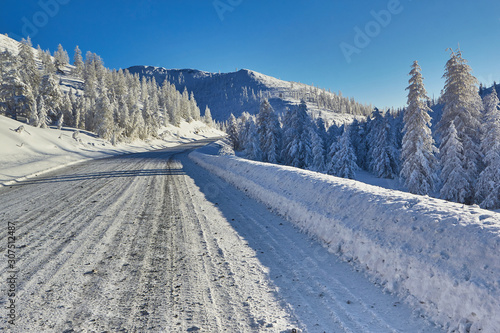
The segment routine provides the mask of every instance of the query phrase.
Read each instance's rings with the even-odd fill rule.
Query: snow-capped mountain
[[[179,91],[193,92],[200,109],[204,110],[207,105],[211,109],[213,118],[220,121],[226,120],[232,112],[237,117],[244,111],[254,114],[258,113],[262,98],[268,98],[274,109],[281,113],[287,109],[293,107],[299,103],[301,99],[305,99],[312,117],[320,116],[330,123],[334,122],[340,124],[352,121],[354,115],[366,115],[372,111],[372,106],[358,104],[353,100],[319,88],[301,83],[285,81],[250,70],[246,69],[228,73],[214,73],[191,69],[170,69],[148,66],[135,66],[127,69],[131,74],[138,74],[142,77],[154,78],[160,86],[166,80],[174,84]]]

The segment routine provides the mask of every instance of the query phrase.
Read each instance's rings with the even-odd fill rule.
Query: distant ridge
[[[303,97],[306,101],[310,112],[314,117],[320,116],[331,123],[334,122],[339,124],[352,121],[354,115],[362,116],[371,113],[373,107],[360,104],[351,99],[308,85],[300,83],[280,80],[255,71],[244,69],[235,72],[223,73],[214,73],[193,69],[168,69],[150,66],[134,66],[127,69],[132,74],[136,74],[150,79],[154,78],[159,85],[163,84],[165,80],[175,85],[179,91],[187,90],[194,93],[195,98],[202,112],[207,105],[211,110],[213,118],[219,121],[225,121],[232,112],[237,117],[246,111],[253,115],[259,112],[260,102],[263,98],[268,98],[271,104],[279,113],[298,104]]]

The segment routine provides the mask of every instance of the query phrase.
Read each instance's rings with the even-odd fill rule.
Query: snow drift
[[[365,270],[369,277],[414,306],[425,311],[431,318],[451,332],[497,332],[500,325],[500,214],[474,207],[451,203],[441,200],[377,187],[358,182],[294,168],[246,160],[233,156],[216,156],[204,154],[198,151],[190,154],[190,158],[203,167],[243,190],[321,241],[344,260],[354,263]]]
[[[114,145],[92,133],[86,131],[65,127],[61,130],[49,128],[45,129],[33,127],[21,122],[0,115],[0,187],[13,184],[19,181],[70,165],[88,160],[107,157],[129,153],[140,152],[174,146],[183,143],[202,139],[220,137],[223,133],[197,121],[190,123],[182,122],[179,127],[169,125],[161,129],[161,139],[153,139],[146,141],[137,140],[133,142]],[[25,130],[16,131],[20,127]]]

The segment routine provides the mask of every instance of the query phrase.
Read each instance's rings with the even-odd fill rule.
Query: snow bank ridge
[[[346,261],[353,261],[365,270],[369,277],[417,308],[422,310],[450,332],[500,332],[500,214],[478,208],[451,203],[441,200],[384,189],[353,181],[289,167],[251,161],[232,156],[215,156],[194,152],[189,155],[195,162],[243,190],[321,241]]]

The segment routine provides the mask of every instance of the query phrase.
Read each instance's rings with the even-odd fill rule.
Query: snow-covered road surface
[[[264,206],[198,166],[187,157],[187,152],[198,144],[187,144],[166,150],[127,155],[76,165],[38,179],[0,189],[0,237],[2,244],[1,317],[0,330],[20,332],[290,332],[294,328],[309,332],[436,332],[440,331],[417,315],[393,296],[384,293],[349,265],[341,262],[320,245],[295,229],[290,223],[272,213]],[[17,267],[15,327],[7,323],[7,252],[8,222],[15,222]]]

